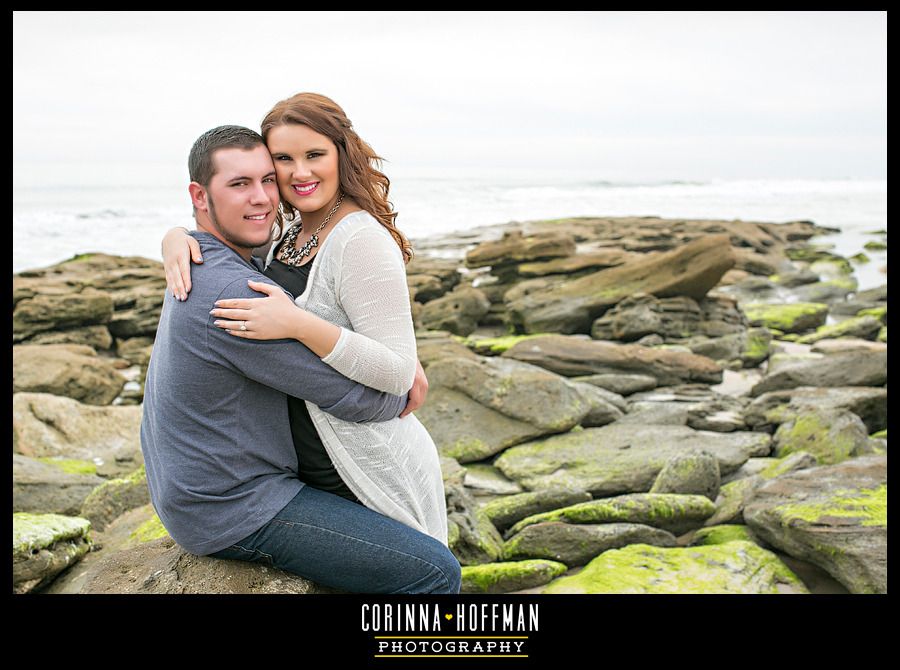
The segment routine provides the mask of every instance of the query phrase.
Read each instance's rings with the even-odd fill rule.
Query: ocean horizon
[[[860,290],[886,284],[886,252],[864,250],[866,241],[886,240],[887,220],[887,179],[743,179],[614,181],[579,177],[535,178],[512,176],[486,179],[434,177],[392,177],[390,199],[399,213],[396,224],[414,242],[418,239],[507,222],[587,216],[657,216],[665,218],[712,219],[782,222],[804,220],[841,231],[815,239],[846,258],[864,251],[871,262],[853,264]],[[13,184],[13,272],[48,266],[82,253],[98,252],[160,259],[160,239],[171,226],[194,227],[186,185],[34,186]]]

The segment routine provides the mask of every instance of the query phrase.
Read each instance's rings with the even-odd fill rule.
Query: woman
[[[418,363],[404,264],[411,256],[411,245],[394,224],[395,213],[387,199],[389,179],[372,165],[381,159],[358,137],[340,106],[324,96],[304,92],[276,104],[263,121],[261,132],[273,158],[282,203],[274,234],[277,240],[268,250],[265,274],[297,297],[294,305],[284,293],[264,283],[251,282],[250,286],[268,297],[249,300],[227,300],[216,302],[216,324],[236,337],[266,340],[294,336],[347,378],[393,395],[406,393],[412,385]],[[309,485],[347,497],[447,544],[447,523],[443,484],[437,450],[426,429],[413,415],[371,425],[346,422],[327,414],[312,404],[291,397],[289,410],[299,466],[298,476]],[[170,288],[184,300],[186,282],[178,267],[188,267],[188,254],[195,258],[200,254],[182,228],[168,232],[162,249]]]

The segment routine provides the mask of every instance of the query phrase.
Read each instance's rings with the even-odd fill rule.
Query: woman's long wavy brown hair
[[[383,159],[377,155],[371,147],[358,136],[342,108],[328,97],[315,93],[303,92],[278,102],[264,118],[261,127],[261,135],[267,142],[269,132],[275,127],[288,124],[306,125],[314,131],[329,138],[338,149],[338,165],[341,189],[361,207],[374,216],[390,233],[401,249],[405,262],[409,262],[413,255],[411,243],[397,228],[394,220],[397,214],[388,198],[390,179],[377,168],[381,167]],[[277,223],[284,231],[284,224],[279,211]]]

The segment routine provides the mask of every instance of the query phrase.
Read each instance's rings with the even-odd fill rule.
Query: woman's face
[[[303,213],[312,213],[333,205],[339,188],[338,153],[335,144],[326,136],[316,132],[306,125],[287,124],[274,127],[268,133],[267,144],[275,166],[278,186],[282,199]]]

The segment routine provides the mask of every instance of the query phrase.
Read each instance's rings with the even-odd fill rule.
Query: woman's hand
[[[191,289],[190,272],[190,261],[197,263],[202,263],[199,241],[188,235],[185,228],[177,227],[167,232],[162,241],[162,253],[166,279],[167,292],[171,292],[176,299],[185,301]]]
[[[408,394],[408,401],[407,405],[399,416],[400,419],[415,411],[424,404],[428,389],[428,381],[421,363],[417,358],[416,365],[416,372],[413,385]]]
[[[252,290],[266,294],[266,298],[232,299],[223,299],[215,303],[216,308],[209,312],[218,319],[213,323],[232,335],[249,339],[269,340],[274,339],[301,339],[297,336],[302,332],[305,318],[312,315],[297,306],[281,288],[271,284],[249,280],[248,285]]]

